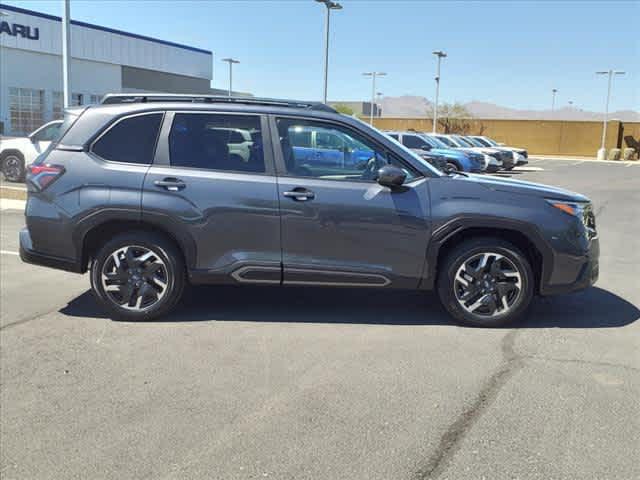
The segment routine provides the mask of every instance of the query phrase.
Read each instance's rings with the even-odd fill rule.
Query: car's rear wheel
[[[150,320],[166,314],[174,307],[181,297],[185,282],[185,269],[181,254],[173,244],[161,235],[145,232],[121,234],[106,243],[100,248],[91,265],[91,286],[98,301],[107,311],[110,317],[117,320],[134,321]]]
[[[444,306],[455,319],[467,325],[488,327],[499,326],[512,322],[525,313],[533,297],[534,276],[529,260],[514,245],[496,238],[480,238],[466,241],[459,245],[448,255],[439,271],[438,280],[438,294]]]
[[[25,178],[25,169],[24,158],[19,152],[4,154],[1,160],[1,165],[3,176],[7,181],[16,182],[22,182]]]

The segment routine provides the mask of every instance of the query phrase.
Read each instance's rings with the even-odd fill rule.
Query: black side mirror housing
[[[392,165],[385,165],[378,170],[378,176],[377,181],[380,185],[388,187],[392,189],[397,188],[403,185],[406,179],[406,172],[402,169]]]
[[[425,144],[421,146],[421,149],[425,151],[429,151],[433,148],[428,144]]]

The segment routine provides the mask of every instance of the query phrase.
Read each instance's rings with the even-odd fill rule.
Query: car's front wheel
[[[444,306],[451,315],[460,322],[468,325],[490,327],[503,325],[514,321],[525,313],[533,297],[534,289],[534,275],[529,261],[521,251],[510,243],[496,238],[478,238],[463,242],[451,251],[439,269],[438,282],[438,294]]]
[[[117,320],[134,321],[150,320],[166,314],[174,307],[181,297],[185,282],[185,269],[181,254],[173,244],[161,235],[145,232],[120,234],[100,247],[91,265],[91,287],[98,301],[107,311],[110,317]]]
[[[3,175],[7,181],[16,182],[22,182],[25,178],[25,163],[22,154],[16,152],[12,152],[1,156],[0,162]]]

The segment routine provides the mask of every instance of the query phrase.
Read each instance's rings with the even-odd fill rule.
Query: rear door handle
[[[187,186],[182,180],[175,178],[171,177],[167,177],[162,180],[158,180],[154,181],[154,185],[158,187],[163,188],[169,191],[178,191],[183,189]]]
[[[288,198],[298,201],[307,201],[315,198],[315,194],[311,191],[303,188],[298,187],[291,191],[287,191],[283,192],[283,195]]]

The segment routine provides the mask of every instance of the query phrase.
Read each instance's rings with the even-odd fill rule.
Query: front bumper
[[[571,282],[543,282],[540,286],[540,294],[544,296],[567,293],[583,290],[595,284],[599,276],[599,258],[600,250],[598,237],[591,239],[589,248],[585,254],[579,257],[562,254],[556,254],[554,261],[555,270],[562,269],[562,273],[555,276],[561,276],[565,279],[572,278]]]
[[[63,258],[35,251],[32,242],[28,228],[24,228],[20,231],[19,238],[20,245],[19,250],[21,260],[27,263],[77,273],[82,273],[81,263],[73,259]]]

